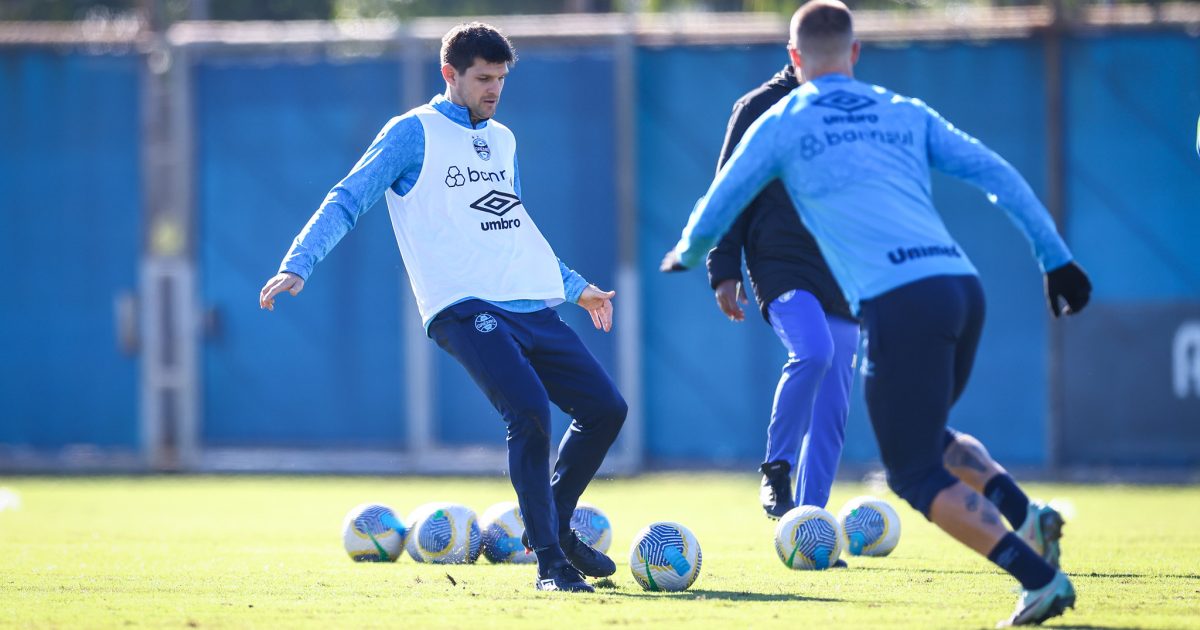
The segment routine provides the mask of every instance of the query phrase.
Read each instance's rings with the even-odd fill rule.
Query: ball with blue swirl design
[[[643,589],[650,591],[683,591],[694,583],[700,572],[702,561],[702,553],[697,539],[685,526],[672,522],[657,522],[649,525],[635,536],[630,552],[630,568],[634,578]]]
[[[606,514],[597,507],[588,503],[580,502],[572,514],[570,525],[584,542],[602,553],[606,553],[612,544],[612,528],[611,523]]]
[[[365,503],[352,508],[343,520],[343,541],[345,550],[354,561],[361,562],[395,562],[403,552],[407,528],[390,507],[381,504]]]
[[[829,568],[836,563],[843,549],[843,539],[838,521],[827,511],[817,506],[799,506],[789,511],[780,520],[775,531],[775,546],[779,559],[789,568],[801,570],[821,570]]]
[[[405,520],[409,528],[405,538],[405,550],[415,561],[424,562],[424,559],[420,556],[421,552],[417,545],[417,537],[414,535],[417,523],[424,519],[428,514],[446,504],[440,503],[426,503],[418,506],[409,513]]]
[[[536,562],[536,555],[526,552],[521,540],[525,528],[519,505],[515,502],[510,501],[496,504],[487,509],[480,518],[480,522],[482,555],[492,563],[516,563],[523,564]]]
[[[862,496],[852,500],[845,505],[837,515],[842,529],[847,551],[852,555],[881,557],[889,554],[898,546],[901,530],[901,526],[898,514],[886,501],[870,496]]]
[[[416,561],[440,564],[462,564],[475,562],[479,556],[481,544],[481,532],[474,511],[464,506],[450,503],[439,503],[424,505],[413,513],[410,533],[406,548]]]

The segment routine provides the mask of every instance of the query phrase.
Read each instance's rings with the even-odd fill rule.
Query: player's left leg
[[[835,478],[843,449],[846,423],[849,409],[855,359],[859,338],[859,327],[857,322],[835,316],[826,316],[827,325],[833,344],[832,360],[816,394],[810,427],[803,439],[800,452],[795,496],[797,505],[812,505],[824,508],[828,502],[831,486]]]
[[[939,276],[918,281],[864,302],[863,313],[868,335],[865,395],[891,488],[944,531],[1013,575],[1025,589],[1011,623],[1034,623],[1061,613],[1063,607],[1074,604],[1074,593],[1069,581],[1001,523],[998,511],[978,493],[951,475],[942,462],[946,421],[956,385],[955,353],[959,344],[976,345],[982,322],[982,288],[973,276]]]
[[[1020,538],[1056,568],[1060,565],[1060,542],[1064,520],[1055,508],[1041,501],[1031,500],[1006,470],[992,458],[983,444],[973,436],[946,428],[946,447],[943,460],[949,471],[987,499],[998,508]],[[960,343],[955,349],[952,400],[956,402],[964,390],[971,374],[978,343]],[[985,309],[980,299],[979,314],[968,322],[963,332],[964,338],[977,339],[981,336]]]
[[[808,291],[794,290],[783,294],[767,307],[770,324],[788,353],[776,391],[768,431],[766,459],[760,468],[763,476],[759,498],[768,518],[779,518],[797,504],[792,493],[790,473],[797,468],[803,438],[808,434],[813,420],[815,396],[833,361],[835,344],[819,301]]]
[[[629,408],[611,378],[571,328],[551,308],[539,312],[536,340],[528,355],[552,402],[571,417],[572,421],[561,441],[551,480],[551,485],[558,514],[560,544],[572,565],[589,576],[604,577],[616,571],[611,559],[582,542],[570,527],[570,520],[580,497],[597,472],[626,419]]]

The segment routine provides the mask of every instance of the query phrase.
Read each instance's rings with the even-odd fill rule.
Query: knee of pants
[[[628,405],[620,393],[614,390],[611,395],[599,405],[595,415],[602,420],[607,428],[614,432],[619,431],[625,421],[628,414]]]
[[[544,439],[548,444],[551,424],[551,413],[548,405],[543,407],[533,406],[509,410],[504,416],[508,426],[507,430],[509,438],[529,437]]]
[[[829,370],[833,364],[835,351],[832,339],[828,333],[823,336],[814,335],[806,339],[803,344],[797,344],[797,351],[789,353],[789,357],[784,369],[790,371],[802,369],[815,370],[823,374]]]
[[[889,487],[899,496],[928,519],[930,515],[930,510],[935,497],[944,489],[958,482],[957,478],[952,475],[942,466],[938,465],[907,471],[897,471],[889,470],[887,475]]]

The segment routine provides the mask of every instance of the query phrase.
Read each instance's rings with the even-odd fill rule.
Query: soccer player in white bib
[[[935,168],[986,189],[990,200],[1003,208],[1029,239],[1045,276],[1047,297],[1054,315],[1077,313],[1087,304],[1092,286],[1027,183],[1014,168],[980,142],[956,128],[921,101],[855,80],[852,72],[860,51],[849,8],[837,0],[810,0],[793,15],[788,52],[803,83],[754,121],[692,214],[680,240],[661,262],[662,271],[676,271],[697,265],[755,195],[774,179],[780,180],[821,250],[851,307],[862,317],[865,336],[864,393],[890,487],[936,525],[1016,578],[1023,588],[1014,614],[1004,625],[1038,624],[1075,604],[1075,591],[1067,575],[1057,568],[1058,536],[1026,535],[1017,523],[1039,525],[1042,511],[1025,513],[1031,505],[1005,472],[993,463],[976,440],[946,431],[950,409],[966,386],[982,330],[985,306],[978,272],[946,228],[932,202],[930,171]],[[1000,520],[1003,513],[1019,531],[1009,531]],[[1030,539],[1048,542],[1033,547]]]
[[[348,175],[333,188],[294,241],[280,268],[260,292],[260,307],[273,311],[276,295],[301,292],[314,267],[382,195],[386,200],[395,234],[428,336],[463,365],[503,418],[507,426],[509,472],[526,525],[527,544],[538,557],[538,590],[594,591],[583,576],[605,577],[615,572],[614,561],[582,542],[569,525],[575,506],[617,436],[629,409],[609,375],[551,307],[572,301],[588,311],[596,328],[608,332],[612,324],[612,291],[602,291],[560,262],[523,205],[513,132],[492,119],[516,53],[507,38],[491,25],[475,22],[454,27],[443,37],[440,63],[447,90],[427,103],[389,121]],[[574,418],[561,442],[552,478],[548,469],[551,402]]]

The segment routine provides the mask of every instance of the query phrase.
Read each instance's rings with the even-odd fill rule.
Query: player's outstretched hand
[[[660,265],[659,271],[666,273],[685,271],[688,269],[680,261],[678,254],[672,248],[664,257]]]
[[[721,311],[732,321],[741,322],[745,317],[742,309],[737,303],[748,304],[748,299],[741,281],[733,279],[726,279],[718,284],[714,292],[717,303]]]
[[[594,285],[589,284],[584,290],[578,299],[577,304],[589,312],[595,328],[608,332],[611,330],[613,319],[613,309],[611,301],[615,295],[615,291],[602,291]]]
[[[1088,277],[1084,271],[1079,265],[1072,261],[1045,274],[1045,287],[1047,298],[1054,316],[1058,317],[1062,314],[1072,315],[1081,311],[1089,301],[1092,286]],[[1065,307],[1061,305],[1060,299],[1066,302]]]
[[[269,279],[260,292],[260,308],[274,311],[274,297],[286,291],[295,296],[301,292],[306,282],[298,275],[288,272],[281,272]]]

